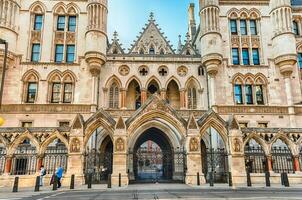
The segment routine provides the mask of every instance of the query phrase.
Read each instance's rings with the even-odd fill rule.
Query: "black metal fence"
[[[84,172],[86,185],[90,173],[91,175],[92,173],[92,183],[97,184],[103,183],[107,182],[109,174],[113,173],[112,172],[112,167],[113,153],[111,152],[103,152],[101,153],[93,149],[88,152],[85,153],[84,160]]]
[[[58,144],[55,146],[48,146],[45,152],[45,156],[43,160],[43,164],[46,170],[46,173],[49,174],[53,174],[57,168],[57,167],[61,166],[64,170],[65,173],[67,171],[68,155],[68,150],[65,146],[64,144]]]
[[[302,147],[301,145],[299,157],[300,167],[301,172],[302,170]]]
[[[12,165],[11,174],[14,175],[26,175],[35,174],[36,172],[37,159],[36,154],[36,149],[35,147],[30,145],[31,144],[21,144],[16,150],[12,161]]]
[[[204,171],[206,180],[208,182],[210,182],[210,172],[213,172],[214,180],[214,182],[219,183],[227,183],[228,181],[228,174],[229,176],[228,169],[228,155],[225,149],[223,148],[207,148],[206,151],[206,155],[203,156],[203,162],[205,162],[204,167],[206,168],[202,171]]]
[[[286,147],[273,147],[272,150],[272,163],[273,171],[277,173],[281,173],[283,172],[290,173],[294,173],[293,157],[291,151]]]
[[[6,148],[4,147],[0,147],[0,175],[4,173],[5,167],[6,156],[5,158],[6,155]]]
[[[266,170],[266,157],[264,152],[261,146],[245,146],[245,162],[247,171],[251,173],[264,173]]]

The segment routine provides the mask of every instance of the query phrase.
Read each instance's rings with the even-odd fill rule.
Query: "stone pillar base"
[[[185,184],[192,185],[197,185],[197,174],[187,173],[186,176],[185,180]],[[205,177],[203,173],[200,173],[199,176],[199,180],[201,185],[206,183]]]
[[[233,186],[240,186],[245,185],[246,187],[247,182],[247,178],[246,174],[239,174],[233,175],[232,173],[232,180]]]
[[[119,185],[119,174],[112,174],[111,177],[111,182],[112,186],[118,187]],[[127,186],[129,183],[128,174],[121,174],[121,184],[122,188],[123,186]]]

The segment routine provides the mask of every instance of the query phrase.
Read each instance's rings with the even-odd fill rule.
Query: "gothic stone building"
[[[95,183],[101,183],[111,178],[113,185],[117,185],[120,177],[122,186],[132,182],[175,181],[197,185],[197,173],[202,184],[212,181],[225,183],[231,180],[234,185],[245,184],[249,173],[253,183],[264,183],[264,173],[269,171],[272,183],[280,184],[280,172],[287,172],[290,183],[302,183],[301,163],[302,123],[302,97],[300,69],[302,65],[302,10],[301,1],[279,0],[199,0],[199,18],[195,19],[194,3],[188,6],[188,31],[184,43],[180,38],[178,46],[174,49],[151,14],[148,21],[128,51],[123,49],[116,32],[109,41],[107,33],[108,0],[76,0],[70,1],[36,0],[0,0],[0,38],[8,43],[7,57],[2,44],[0,53],[1,91],[1,116],[6,121],[0,130],[0,186],[11,185],[15,176],[19,176],[21,186],[33,186],[41,164],[45,166],[48,174],[44,181],[48,181],[58,165],[64,168],[63,184],[69,184],[71,174],[75,175],[77,184],[84,184],[90,173]]]

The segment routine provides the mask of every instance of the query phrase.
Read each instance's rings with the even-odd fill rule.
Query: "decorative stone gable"
[[[116,125],[116,129],[125,129],[126,126],[125,125],[123,118],[120,116],[118,120]]]
[[[152,48],[154,50],[154,54],[174,54],[174,51],[164,35],[165,34],[159,30],[161,30],[155,22],[155,21],[154,17],[152,12],[150,15],[149,22],[145,28],[143,28],[143,32],[139,32],[141,34],[132,46],[129,52],[131,54],[150,54],[149,50]]]
[[[178,114],[176,110],[175,110],[164,100],[157,94],[153,94],[153,96],[147,100],[145,104],[138,109],[128,120],[127,118],[126,124],[127,126],[133,121],[140,116],[143,115],[149,114],[150,112],[155,111],[172,115],[173,116],[185,127],[187,127],[187,122]]]
[[[73,128],[71,129],[82,129],[83,127],[84,122],[83,119],[82,115],[78,114],[77,114],[76,118],[75,118],[71,127]]]
[[[195,118],[193,114],[191,114],[189,118],[188,123],[187,129],[198,129],[198,125],[197,124]]]
[[[230,130],[234,129],[238,129],[239,131],[240,127],[239,124],[235,117],[235,116],[232,115],[228,123],[229,125],[229,129],[232,129]]]
[[[190,36],[187,32],[186,38],[187,38],[185,42],[185,45],[181,46],[183,47],[181,48],[179,53],[180,55],[189,56],[199,55],[197,51],[192,44],[190,38]]]
[[[115,31],[113,35],[112,43],[110,44],[108,49],[107,52],[109,54],[124,54],[124,49],[122,48],[122,44],[119,43],[118,35],[119,34]]]

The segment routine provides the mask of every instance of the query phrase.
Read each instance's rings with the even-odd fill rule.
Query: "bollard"
[[[210,173],[210,186],[213,187],[214,185],[214,173],[212,170]]]
[[[281,183],[281,185],[285,186],[283,185],[285,185],[284,182],[284,173],[283,171],[280,175]]]
[[[250,187],[252,186],[251,178],[250,173],[251,172],[247,171],[247,186]]]
[[[34,191],[37,192],[39,191],[40,183],[40,176],[37,176],[36,178],[35,187]]]
[[[270,173],[267,171],[266,170],[265,175],[266,187],[270,187]]]
[[[286,173],[284,173],[283,177],[284,181],[284,185],[285,187],[289,187],[290,186],[289,183],[288,174]]]
[[[58,183],[58,179],[56,175],[53,175],[53,186],[52,190],[55,190],[53,191],[57,190]]]
[[[13,188],[13,192],[18,192],[18,189],[19,177],[15,177],[14,182]]]
[[[74,186],[75,176],[73,173],[71,176],[70,189],[74,189]]]
[[[199,187],[200,183],[200,176],[198,171],[197,173],[197,184]]]
[[[232,187],[233,186],[232,177],[232,173],[230,171],[228,174],[229,184],[229,186]]]
[[[88,189],[91,189],[92,185],[92,173],[89,173],[88,178]]]
[[[108,181],[107,188],[111,188],[111,174],[109,174],[108,177]]]
[[[119,173],[119,187],[121,187],[121,173]]]

